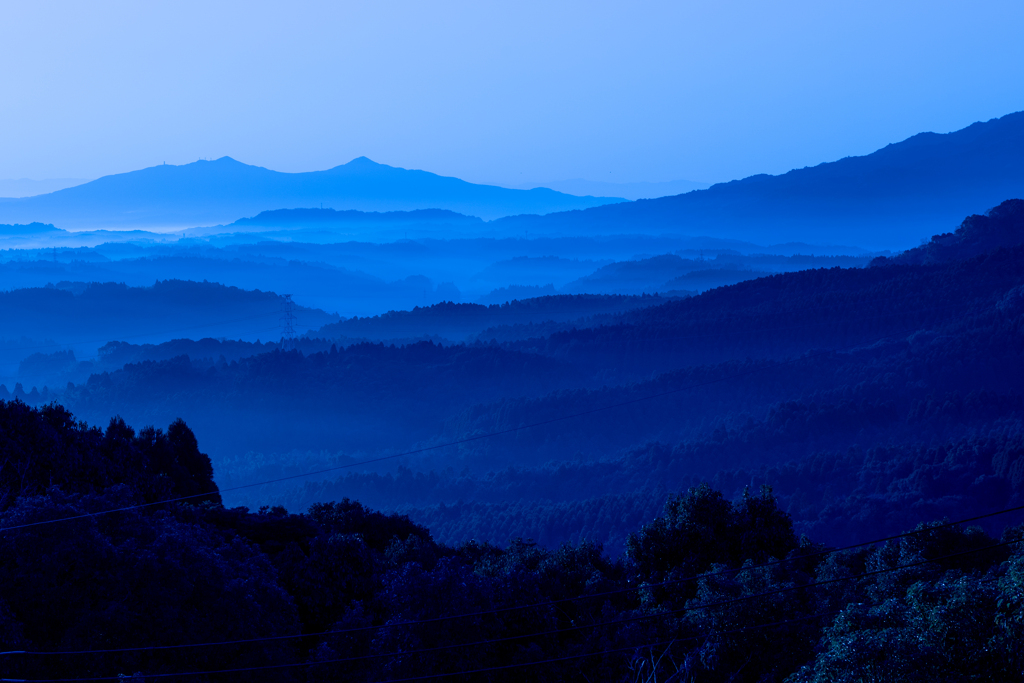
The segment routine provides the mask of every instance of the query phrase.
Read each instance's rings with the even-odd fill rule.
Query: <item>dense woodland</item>
[[[337,317],[292,305],[295,329],[314,328],[307,336],[259,341],[280,331],[284,300],[274,293],[246,292],[210,283],[165,281],[148,288],[130,288],[123,285],[71,283],[41,290],[17,290],[20,301],[8,311],[24,332],[38,337],[0,341],[0,366],[16,364],[17,371],[7,370],[14,379],[0,384],[0,398],[20,397],[26,400],[31,386],[51,397],[60,393],[68,382],[79,385],[95,374],[119,370],[128,364],[187,356],[194,362],[210,364],[222,360],[229,362],[276,351],[296,350],[306,355],[335,347],[344,348],[372,341],[402,346],[424,341],[448,345],[461,340],[521,339],[523,335],[600,325],[612,321],[617,313],[660,304],[670,299],[661,296],[559,295],[486,306],[448,302],[365,318],[355,317],[317,327],[323,322]],[[175,338],[161,343],[144,343],[145,338],[191,333],[196,337],[211,331],[226,332],[246,330],[243,337]],[[121,340],[97,344],[105,324],[113,334],[130,330]],[[61,343],[84,340],[90,334],[97,336],[90,344]],[[132,315],[137,307],[148,308],[147,315]],[[91,316],[86,324],[76,326],[81,316]],[[37,341],[44,334],[47,342]]]
[[[879,260],[870,268],[828,268],[776,275],[632,311],[536,336],[543,324],[506,326],[507,338],[463,344],[337,343],[325,338],[297,340],[291,349],[216,341],[182,342],[147,348],[111,344],[110,357],[129,364],[65,390],[60,400],[89,423],[104,424],[115,414],[136,425],[166,424],[183,417],[211,453],[221,487],[231,488],[311,471],[344,468],[309,478],[228,493],[229,502],[301,510],[312,504],[349,497],[380,509],[407,513],[446,543],[476,539],[499,543],[521,534],[553,548],[564,541],[599,540],[616,557],[635,526],[656,513],[668,493],[708,480],[733,498],[746,486],[771,485],[799,530],[826,542],[844,542],[877,528],[894,529],[1019,498],[1022,406],[1024,279],[1020,202],[1009,202],[985,218],[966,221],[958,237],[938,236],[935,242],[988,240],[993,250],[918,264]],[[412,331],[417,320],[433,325],[539,310],[562,311],[576,299],[553,297],[502,308],[452,305],[350,322],[355,332]],[[493,432],[504,434],[445,447],[449,443]],[[401,459],[359,464],[425,448]],[[594,305],[619,305],[613,297],[593,299]]]
[[[867,671],[877,680],[933,681],[965,669],[982,680],[1018,680],[1024,663],[1019,645],[1024,636],[1024,527],[1008,527],[998,539],[977,528],[933,522],[886,543],[836,550],[799,535],[769,489],[747,492],[732,502],[706,483],[668,497],[658,517],[630,533],[623,557],[611,561],[599,544],[584,542],[548,549],[518,538],[504,548],[474,541],[453,545],[438,544],[427,529],[402,516],[380,514],[349,500],[312,505],[305,514],[290,514],[283,508],[222,508],[210,461],[185,423],[137,432],[116,419],[105,430],[87,427],[58,405],[35,410],[18,401],[0,403],[0,447],[3,451],[0,553],[0,628],[5,648],[26,653],[4,655],[5,678],[133,678],[200,670],[200,680],[377,681],[478,671],[471,680],[721,680],[860,681]]]
[[[676,300],[549,297],[502,307],[448,305],[351,322],[351,336],[317,335],[272,345],[212,340],[105,347],[112,368],[62,390],[57,403],[2,394],[0,409],[0,562],[0,631],[7,649],[43,651],[2,660],[4,678],[58,678],[245,669],[246,680],[397,680],[470,671],[476,680],[787,681],[948,680],[952,671],[968,671],[980,680],[1021,680],[1024,597],[1024,200],[1011,200],[906,253],[859,268],[829,267],[768,276]],[[465,343],[359,341],[379,329],[428,334],[415,323],[488,325],[493,314],[506,322]],[[574,300],[595,314],[576,320],[517,316],[523,311],[565,310]],[[204,674],[208,680],[237,680],[237,673]]]

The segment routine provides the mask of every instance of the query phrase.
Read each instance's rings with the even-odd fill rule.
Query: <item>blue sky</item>
[[[774,173],[873,150],[922,130],[945,132],[1024,108],[1024,2],[992,2],[487,2],[178,2],[5,3],[0,46],[0,178],[95,177],[161,163],[182,163],[225,155],[285,172],[324,169],[363,155],[383,163],[506,185],[572,178],[621,182],[674,180],[720,181],[760,172]]]

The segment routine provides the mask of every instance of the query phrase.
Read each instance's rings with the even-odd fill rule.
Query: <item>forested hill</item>
[[[785,358],[816,349],[848,349],[891,336],[897,337],[959,320],[962,316],[994,306],[1010,289],[1022,283],[1023,245],[993,252],[967,260],[932,265],[860,269],[822,269],[775,275],[709,291],[699,296],[625,314],[616,325],[559,332],[545,339],[512,342],[510,348],[548,355],[588,367],[607,367],[620,380],[685,366],[749,358]]]
[[[1024,200],[1012,199],[1004,202],[982,215],[971,215],[953,232],[933,236],[930,241],[891,258],[881,257],[874,261],[872,265],[881,266],[891,263],[902,264],[922,264],[947,262],[966,259],[1002,247],[1008,247],[1020,244],[1024,233]]]
[[[986,214],[967,217],[954,235],[936,236],[930,243],[892,258],[874,259],[871,268],[828,268],[773,275],[706,292],[702,295],[624,314],[616,324],[590,329],[559,332],[546,339],[516,342],[510,347],[565,358],[579,364],[613,364],[628,376],[674,367],[748,357],[783,358],[817,348],[847,348],[889,336],[946,323],[994,305],[1009,290],[1020,283],[1024,253],[1024,201],[1007,200]]]
[[[867,669],[883,680],[929,683],[964,669],[985,680],[1018,681],[1024,664],[1019,644],[1024,638],[1024,527],[1011,527],[995,538],[974,527],[933,521],[886,543],[870,543],[840,551],[795,533],[792,521],[768,490],[748,491],[734,501],[704,484],[669,496],[653,518],[632,527],[625,557],[613,561],[592,541],[546,549],[521,538],[503,547],[475,542],[445,545],[405,516],[381,514],[348,499],[314,505],[301,515],[265,506],[257,511],[221,507],[209,464],[185,423],[137,432],[117,419],[104,430],[87,427],[59,407],[34,408],[0,401],[0,573],[0,630],[5,648],[4,677],[16,680],[125,679],[203,675],[262,682],[380,681],[462,677],[468,672],[486,672],[489,681],[637,680],[667,680],[683,671],[712,682],[786,680],[796,683],[856,682]]]
[[[7,649],[64,653],[60,655],[5,655],[4,678],[45,679],[245,669],[246,680],[357,681],[446,676],[484,668],[492,681],[692,677],[712,681],[857,682],[869,670],[881,679],[926,683],[966,669],[984,680],[1020,680],[1024,574],[1024,340],[1024,240],[1015,203],[1005,204],[937,241],[940,258],[913,252],[869,267],[780,274],[617,315],[613,324],[560,332],[532,342],[283,348],[235,360],[178,358],[134,363],[67,389],[61,404],[35,408],[0,400],[0,634]],[[888,542],[835,551],[831,547],[888,538]],[[229,507],[244,500],[259,512]]]
[[[303,336],[264,342],[251,339],[256,335],[273,339],[279,331],[281,308],[271,308],[265,316],[235,320],[233,315],[216,321],[211,326],[234,322],[250,340],[204,337],[196,339],[176,338],[160,343],[136,343],[147,335],[133,331],[126,341],[111,341],[91,351],[54,350],[58,343],[24,341],[8,341],[9,353],[0,346],[0,357],[17,366],[17,376],[10,370],[10,379],[0,379],[0,398],[18,397],[35,402],[48,399],[69,382],[82,383],[92,374],[117,371],[125,365],[153,361],[165,361],[187,355],[196,366],[214,365],[277,351],[296,350],[306,355],[329,351],[332,346],[344,348],[373,341],[402,345],[423,341],[448,344],[480,338],[485,341],[527,338],[548,335],[552,330],[573,329],[610,323],[620,311],[659,305],[668,299],[657,296],[577,296],[544,297],[488,306],[448,303],[373,317],[355,318],[328,324]],[[324,316],[320,310],[295,307],[296,326]],[[206,332],[208,327],[192,319],[179,333]],[[271,304],[282,305],[279,297],[271,295]],[[74,290],[84,293],[90,286],[80,285]],[[44,394],[31,394],[33,386]],[[176,332],[168,327],[162,332]]]
[[[350,453],[402,448],[434,436],[448,418],[477,403],[491,402],[505,396],[536,396],[586,383],[577,369],[549,358],[486,346],[444,346],[423,342],[401,347],[365,343],[306,355],[297,350],[268,352],[228,363],[224,358],[193,361],[186,356],[127,365],[120,371],[92,375],[85,384],[68,388],[61,400],[91,422],[103,423],[116,413],[135,424],[161,424],[182,416],[210,448],[215,460],[258,450],[274,451],[344,449]]]
[[[259,336],[279,336],[284,298],[272,292],[249,291],[208,282],[164,280],[147,287],[131,287],[118,283],[61,282],[47,287],[19,289],[0,292],[0,316],[17,323],[10,332],[33,339],[49,339],[66,345],[94,341],[97,345],[129,335],[137,339],[153,336],[242,336],[253,339]],[[296,312],[314,328],[337,318],[322,311],[295,306]]]
[[[178,358],[133,364],[68,389],[62,400],[82,418],[101,425],[118,413],[134,424],[164,424],[182,416],[209,448],[221,484],[237,485],[341,465],[351,468],[348,476],[323,475],[308,484],[281,484],[259,492],[294,510],[345,495],[431,523],[444,540],[482,539],[501,541],[527,534],[548,545],[585,537],[604,541],[621,553],[629,528],[655,513],[656,502],[668,489],[712,479],[731,496],[750,482],[773,484],[799,527],[828,540],[851,538],[862,532],[1020,499],[1024,370],[1024,238],[1017,245],[954,261],[781,274],[622,314],[612,324],[558,332],[537,340],[449,346],[372,344],[266,353],[239,360]],[[363,467],[358,462],[451,442],[461,443]],[[834,479],[819,469],[844,473]]]
[[[922,133],[864,156],[847,158],[774,176],[759,175],[680,195],[542,216],[518,216],[502,219],[495,224],[505,230],[528,230],[533,234],[570,234],[579,232],[613,234],[638,232],[687,234],[756,241],[761,235],[770,234],[778,239],[820,243],[825,235],[834,243],[874,248],[902,249],[916,243],[920,235],[947,231],[963,218],[1011,197],[1024,196],[1024,168],[1019,161],[1024,154],[1024,111],[945,134]]]

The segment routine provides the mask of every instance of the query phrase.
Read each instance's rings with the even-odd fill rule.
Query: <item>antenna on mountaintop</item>
[[[296,318],[294,314],[294,303],[290,294],[285,294],[283,297],[283,304],[282,313],[280,320],[282,327],[282,339],[287,340],[293,340],[295,333],[294,325]]]

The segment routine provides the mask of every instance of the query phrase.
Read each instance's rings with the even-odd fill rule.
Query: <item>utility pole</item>
[[[282,314],[280,320],[282,327],[282,340],[292,340],[295,335],[294,325],[296,318],[294,314],[294,303],[290,294],[284,294],[283,301]]]

